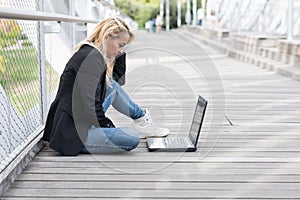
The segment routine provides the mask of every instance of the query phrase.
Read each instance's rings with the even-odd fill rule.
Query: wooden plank
[[[203,155],[199,152],[193,154],[187,153],[172,153],[154,152],[150,153],[146,151],[143,153],[132,153],[125,156],[121,154],[115,154],[112,156],[108,156],[102,155],[104,156],[94,155],[89,156],[87,155],[81,155],[77,157],[66,157],[54,155],[40,157],[36,158],[36,161],[41,161],[64,162],[62,161],[71,162],[76,161],[76,160],[84,162],[96,161],[103,162],[161,162],[165,163],[174,162],[219,162],[276,162],[300,162],[300,157],[287,156],[277,157],[259,157],[254,153],[249,156],[245,157],[243,154],[230,156],[224,156],[222,155],[213,157],[209,155],[210,151],[204,152],[203,151]]]
[[[286,183],[300,183],[299,175],[295,174],[221,174],[194,174],[190,172],[181,174],[151,174],[151,170],[146,174],[142,173],[134,174],[136,173],[120,174],[76,174],[21,174],[17,180],[24,181],[87,181],[105,181],[128,182],[136,181],[149,182],[204,182],[242,182],[246,183],[250,182],[254,183],[259,182],[267,183],[271,182]]]
[[[75,181],[77,182],[69,181],[52,181],[51,184],[44,181],[16,181],[12,188],[19,188],[23,189],[27,188],[29,189],[33,188],[40,189],[57,189],[61,188],[66,189],[91,189],[89,188],[98,189],[118,189],[122,188],[127,190],[132,189],[155,190],[159,188],[162,189],[185,190],[200,190],[198,189],[207,190],[224,189],[228,190],[232,189],[241,190],[250,189],[272,190],[282,189],[283,184],[287,189],[296,190],[300,188],[300,183],[257,183],[221,182],[168,182],[170,183],[162,182],[126,182],[113,182],[109,181],[107,182],[93,181],[89,181],[87,185],[85,181]]]
[[[60,162],[66,161],[67,162],[73,162],[77,160],[83,162],[90,162],[94,161],[103,162],[133,162],[131,163],[142,162],[164,163],[183,162],[189,162],[193,163],[202,162],[241,162],[245,163],[254,162],[275,162],[273,163],[282,162],[300,162],[300,158],[296,157],[297,158],[291,157],[278,157],[274,158],[270,157],[256,157],[254,153],[253,155],[248,157],[244,157],[243,155],[231,157],[213,157],[209,156],[210,151],[206,152],[202,154],[196,154],[193,156],[185,157],[186,154],[169,155],[169,157],[163,158],[164,155],[159,152],[151,153],[145,151],[144,155],[131,154],[124,158],[124,155],[119,157],[115,156],[111,157],[98,157],[95,155],[92,157],[83,156],[83,155],[76,159],[72,159],[58,156],[40,157],[36,160],[41,162],[45,161]],[[151,156],[155,154],[157,156]]]
[[[184,169],[188,170],[200,168],[201,169],[221,169],[219,168],[226,169],[275,169],[273,168],[280,169],[300,169],[300,163],[291,163],[279,162],[275,163],[275,162],[270,163],[266,162],[256,163],[247,163],[247,165],[242,162],[229,163],[209,162],[200,162],[198,163],[175,163],[165,166],[165,168],[172,169]],[[159,165],[164,163],[152,163],[150,162],[146,164],[141,162],[132,164],[133,163],[110,163],[108,164],[95,161],[93,162],[83,162],[79,161],[69,162],[43,162],[33,161],[28,167],[29,170],[31,167],[38,168],[87,168],[108,168],[106,167],[113,168],[129,169],[144,170],[150,170],[159,167]]]
[[[273,151],[275,152],[269,151],[243,151],[238,149],[226,152],[218,150],[219,151],[215,151],[214,147],[212,150],[208,148],[206,149],[199,149],[199,153],[195,155],[191,156],[184,156],[187,157],[199,157],[200,154],[205,152],[209,152],[209,157],[216,157],[214,158],[221,157],[225,158],[238,157],[245,157],[243,158],[253,157],[254,154],[258,159],[266,157],[281,158],[292,158],[299,157],[300,159],[300,151],[292,152],[294,151]],[[58,154],[54,153],[48,153],[50,152],[46,153],[41,153],[41,156],[55,156]],[[142,157],[146,155],[145,154],[136,156],[137,160],[138,159]],[[163,153],[159,153],[160,156],[164,157],[168,156],[167,155]],[[177,156],[171,154],[172,157]],[[152,158],[148,156],[150,160]],[[299,149],[300,147],[296,147]]]
[[[22,197],[26,196],[35,197],[43,197],[47,198],[48,196],[57,197],[71,197],[76,198],[81,197],[91,198],[89,197],[108,198],[172,198],[170,199],[181,198],[195,199],[202,198],[275,198],[279,199],[288,198],[297,198],[299,194],[300,190],[288,190],[284,189],[270,190],[252,189],[254,190],[237,190],[233,191],[232,189],[224,190],[220,189],[214,190],[202,190],[201,188],[196,190],[178,190],[166,189],[162,190],[158,189],[154,190],[126,190],[122,189],[114,190],[106,190],[92,189],[86,190],[77,188],[75,189],[16,189],[13,191],[9,191],[6,195],[13,196],[17,196]]]
[[[108,168],[97,168],[99,167],[91,168],[71,168],[73,167],[57,168],[53,167],[49,168],[36,168],[32,167],[29,169],[25,169],[23,172],[24,175],[41,174],[51,174],[55,175],[62,174],[73,174],[94,175],[116,175],[127,174],[131,172],[140,173],[147,173],[154,171],[155,174],[169,175],[173,175],[184,174],[187,170],[183,168],[179,169],[171,169],[167,166],[164,168],[143,169],[135,170],[135,168],[125,169],[122,168],[122,164],[118,167],[112,168],[106,167]],[[245,169],[239,169],[233,168],[235,169],[227,168],[224,169],[220,168],[216,169],[208,168],[195,168],[189,170],[189,173],[195,175],[200,175],[204,174],[207,175],[211,174],[216,175],[225,175],[223,174],[230,175],[255,175],[259,174],[268,175],[282,175],[287,174],[285,175],[292,174],[298,176],[300,175],[300,171],[298,169],[284,168],[278,168],[256,169],[247,168]]]

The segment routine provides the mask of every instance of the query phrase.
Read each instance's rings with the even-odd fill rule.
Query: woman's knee
[[[119,145],[126,151],[130,151],[134,149],[139,145],[140,141],[139,134],[136,130],[129,128],[121,128],[121,130],[123,133],[122,139],[122,144]]]
[[[138,137],[132,136],[133,137],[129,140],[131,141],[128,141],[126,146],[123,146],[123,150],[127,151],[131,151],[136,148],[137,148],[138,144],[139,146],[140,140]]]

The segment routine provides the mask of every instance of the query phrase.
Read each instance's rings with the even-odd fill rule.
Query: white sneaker
[[[160,128],[155,125],[152,120],[150,115],[149,111],[145,110],[145,114],[144,116],[137,119],[133,120],[133,126],[140,134],[140,138],[157,137],[163,137],[168,135],[169,133],[169,129],[165,128]]]

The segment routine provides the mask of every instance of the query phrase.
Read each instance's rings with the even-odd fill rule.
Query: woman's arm
[[[126,64],[126,53],[123,54],[116,58],[115,63],[113,70],[113,79],[121,85],[124,85],[125,83]]]

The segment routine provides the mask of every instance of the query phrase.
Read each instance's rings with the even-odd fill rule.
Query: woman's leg
[[[169,130],[165,128],[161,128],[156,126],[153,122],[149,113],[150,112],[146,112],[140,108],[137,104],[132,101],[131,99],[119,84],[113,80],[111,83],[111,87],[107,87],[106,95],[105,100],[103,104],[103,109],[105,113],[110,105],[111,105],[117,110],[127,116],[133,119],[133,126],[140,134],[140,138],[155,137],[160,137],[165,136],[169,134]]]
[[[137,147],[140,141],[139,137],[139,133],[133,129],[129,128],[101,128],[91,127],[88,131],[88,136],[81,151],[81,153],[90,153],[95,154],[108,153],[127,152]]]
[[[80,153],[90,153],[95,154],[108,153],[125,152],[130,151],[138,146],[140,141],[139,137],[139,133],[135,130],[131,128],[97,128],[93,126],[88,130],[88,136]],[[107,87],[105,100],[103,103],[103,109],[105,113],[111,104],[120,112],[134,119],[135,117],[139,118],[139,117],[144,115],[144,111],[140,109],[138,105],[133,102],[126,93],[116,81],[112,81],[112,87]]]
[[[116,81],[112,80],[111,83],[111,87],[107,87],[105,100],[103,104],[104,113],[105,112],[106,112],[110,105],[111,105],[117,110],[123,114],[133,119],[137,119],[145,115],[145,112],[134,102],[132,100],[124,90]]]

